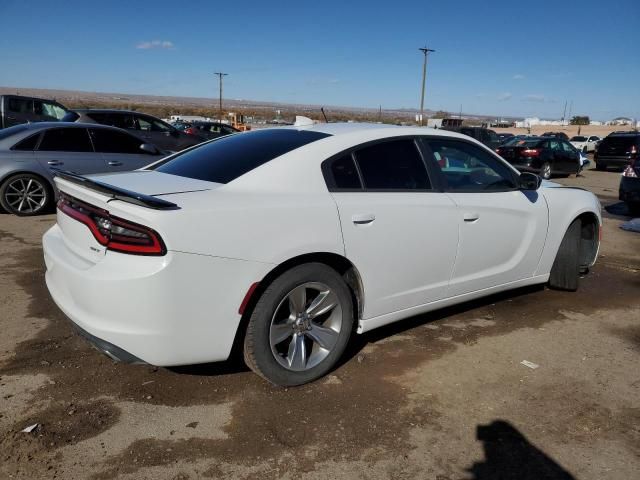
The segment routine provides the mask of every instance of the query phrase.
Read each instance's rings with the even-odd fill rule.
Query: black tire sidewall
[[[353,303],[349,288],[339,274],[327,265],[316,263],[310,263],[295,267],[284,273],[273,281],[261,296],[251,316],[245,339],[245,353],[248,339],[252,342],[251,355],[259,374],[272,383],[282,386],[294,386],[310,382],[325,375],[333,368],[344,352],[350,337],[354,322]],[[290,371],[279,364],[272,354],[269,338],[269,331],[271,320],[276,309],[284,297],[297,286],[307,282],[321,282],[330,287],[336,294],[340,301],[343,314],[342,325],[338,340],[333,350],[321,363],[310,369],[302,372]]]
[[[546,180],[550,179],[551,177],[551,163],[549,162],[545,162],[541,165],[540,172],[540,177]],[[548,164],[550,170],[549,176],[545,177],[544,174],[544,173]]]
[[[50,207],[53,195],[52,190],[47,181],[40,176],[35,174],[24,173],[13,175],[4,180],[0,187],[0,206],[8,213],[18,216],[35,216],[44,213]],[[35,212],[19,212],[12,209],[5,199],[5,192],[9,184],[19,178],[23,178],[27,180],[31,179],[36,181],[42,185],[46,196],[45,204],[40,209]]]

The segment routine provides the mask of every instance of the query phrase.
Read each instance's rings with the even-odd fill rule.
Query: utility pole
[[[219,109],[220,121],[224,120],[223,119],[222,101],[223,83],[223,77],[228,75],[227,73],[217,72],[213,74],[218,75],[219,79]]]
[[[569,109],[569,113],[567,117],[567,118],[569,125],[571,120],[571,116],[572,110],[573,100],[570,101]]]
[[[423,68],[422,81],[422,88],[420,110],[420,125],[422,126],[424,123],[424,102],[425,90],[426,78],[427,62],[427,58],[429,53],[435,52],[435,50],[431,49],[424,47],[419,49],[419,51],[423,52],[424,56]]]
[[[565,100],[564,108],[563,113],[562,119],[562,123],[563,125],[566,117],[567,101]]]

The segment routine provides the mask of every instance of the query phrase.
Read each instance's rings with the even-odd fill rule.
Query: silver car
[[[47,210],[52,204],[56,196],[53,179],[54,169],[84,174],[133,170],[140,168],[165,156],[158,148],[121,129],[104,125],[58,122],[44,122],[18,125],[0,131],[0,204],[3,209],[12,214],[23,216],[35,215]]]

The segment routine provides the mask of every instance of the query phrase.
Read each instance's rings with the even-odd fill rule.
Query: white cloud
[[[540,94],[528,94],[523,97],[523,101],[542,103],[546,102],[547,100],[545,96]]]
[[[526,78],[525,75],[521,74],[516,74],[511,78],[514,80],[522,80]]]
[[[513,96],[511,93],[507,92],[500,94],[497,98],[498,101],[506,101],[510,100]]]
[[[136,45],[136,49],[141,49],[145,50],[150,49],[174,49],[174,45],[173,42],[165,40],[153,40],[151,41],[143,41]]]

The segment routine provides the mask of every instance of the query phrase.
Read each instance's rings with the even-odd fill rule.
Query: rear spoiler
[[[72,172],[54,169],[54,175],[72,183],[79,185],[94,191],[108,195],[111,199],[116,200],[158,210],[175,210],[180,208],[177,204],[152,196],[131,191],[110,185],[105,183],[90,179]]]

